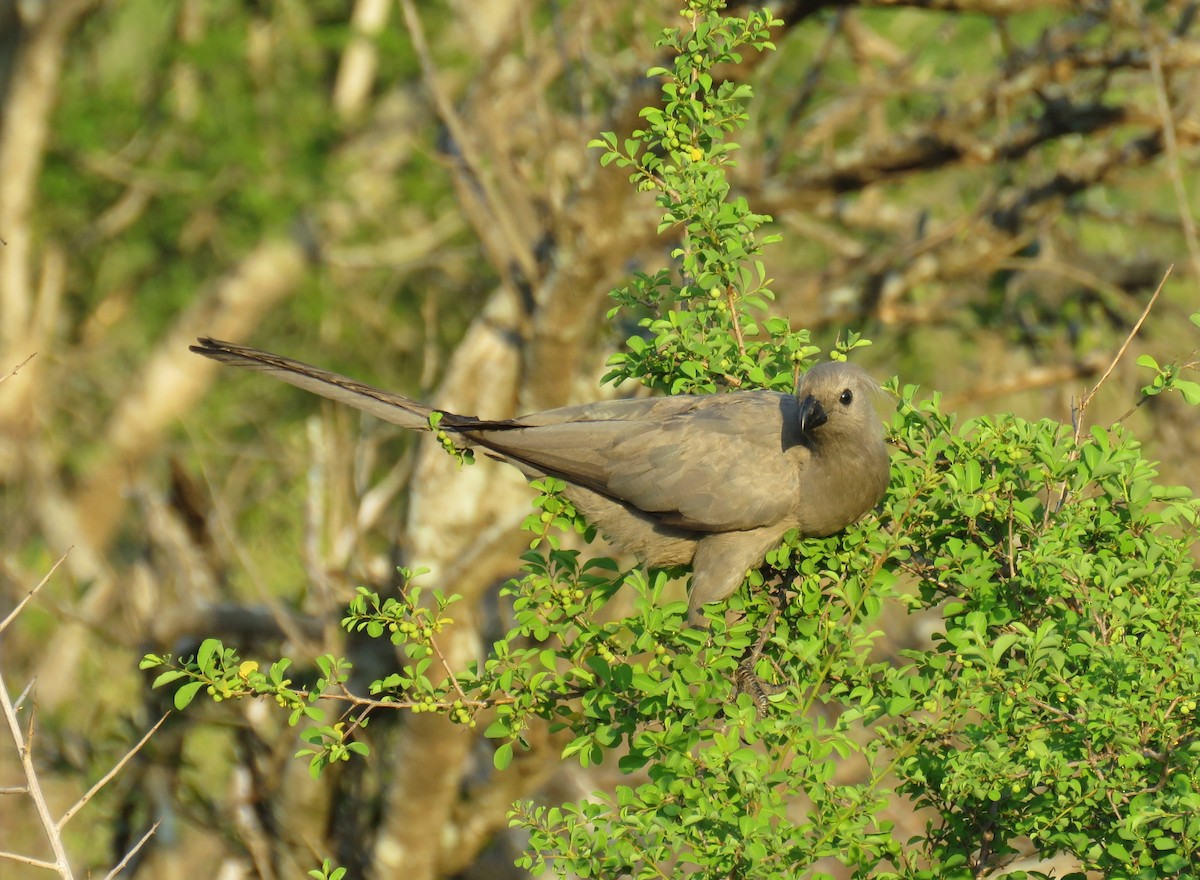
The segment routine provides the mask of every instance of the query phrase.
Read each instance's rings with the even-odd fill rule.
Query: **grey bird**
[[[879,502],[889,481],[889,460],[882,427],[872,402],[881,389],[861,368],[845,363],[827,361],[805,373],[796,395],[769,391],[737,391],[724,394],[617,400],[554,409],[513,419],[488,421],[443,411],[439,426],[461,447],[478,447],[518,467],[530,480],[551,476],[566,482],[564,494],[581,514],[611,541],[651,567],[692,566],[688,621],[693,625],[703,625],[702,605],[728,598],[792,527],[805,537],[831,536],[859,519]],[[189,350],[220,362],[254,370],[407,428],[428,430],[433,408],[292,359],[230,342],[201,337]]]

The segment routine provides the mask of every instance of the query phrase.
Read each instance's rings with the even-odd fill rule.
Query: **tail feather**
[[[348,405],[386,421],[411,429],[428,429],[428,419],[434,409],[409,399],[305,363],[250,347],[201,336],[191,351],[219,362],[261,372],[305,390]],[[473,419],[446,414],[442,425],[457,429],[475,423]]]

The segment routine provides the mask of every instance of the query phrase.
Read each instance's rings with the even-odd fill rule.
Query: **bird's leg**
[[[756,642],[747,649],[736,670],[734,699],[742,692],[748,693],[755,704],[757,715],[760,719],[765,716],[768,706],[768,697],[786,691],[786,685],[777,685],[764,680],[755,672],[755,666],[769,638],[773,634],[785,595],[782,578],[776,575],[770,589],[771,609]]]

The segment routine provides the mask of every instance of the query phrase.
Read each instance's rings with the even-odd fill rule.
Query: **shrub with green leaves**
[[[362,750],[352,735],[371,713],[389,708],[441,713],[463,725],[484,717],[501,773],[537,726],[570,733],[563,756],[587,766],[614,761],[630,781],[572,804],[517,803],[511,818],[531,834],[524,867],[580,876],[827,877],[840,865],[860,877],[969,878],[997,870],[1021,847],[1041,855],[1064,852],[1107,877],[1193,877],[1200,847],[1200,663],[1200,597],[1193,562],[1199,506],[1186,490],[1163,488],[1132,435],[1121,426],[1078,427],[1005,415],[957,424],[931,399],[893,381],[892,482],[878,511],[836,537],[801,541],[791,534],[703,630],[685,628],[683,601],[667,599],[671,572],[628,570],[562,546],[561,532],[592,533],[547,479],[525,527],[533,534],[523,577],[507,586],[515,624],[479,665],[453,676],[437,645],[438,633],[453,618],[455,596],[425,602],[416,587],[388,600],[361,589],[343,624],[401,646],[410,665],[349,702],[346,716],[328,725],[314,704],[348,679],[345,661],[325,656],[314,688],[294,689],[282,661],[264,671],[214,641],[185,663],[148,656],[146,667],[166,667],[158,682],[186,681],[175,699],[181,708],[204,688],[217,699],[267,694],[311,726],[305,752],[315,773]],[[609,133],[594,143],[664,208],[662,231],[677,238],[676,264],[614,293],[618,309],[632,311],[641,329],[611,361],[610,379],[635,378],[672,393],[755,387],[788,388],[819,353],[806,333],[764,313],[772,298],[761,256],[765,218],[730,196],[722,168],[735,153],[727,137],[744,123],[746,87],[715,81],[713,68],[747,50],[769,50],[769,13],[723,18],[717,0],[689,0],[680,27],[663,35],[675,65],[651,71],[663,81],[664,105],[645,110],[646,127],[621,143]],[[938,620],[933,643],[889,656],[880,616],[906,611]],[[916,807],[926,809],[927,832],[910,840],[896,832],[896,817]],[[1148,394],[1195,388],[1158,363]],[[618,589],[633,595],[631,614],[614,618],[605,605]],[[868,342],[851,334],[830,355],[841,358]]]
[[[1015,839],[1028,837],[1040,853],[1069,852],[1108,877],[1189,877],[1200,846],[1200,751],[1196,713],[1200,671],[1200,599],[1193,562],[1199,506],[1187,490],[1162,487],[1134,439],[1117,425],[1078,433],[1055,421],[1028,422],[1013,416],[974,420],[955,431],[930,403],[914,408],[907,392],[895,429],[905,455],[897,461],[887,514],[907,546],[888,566],[912,578],[918,591],[911,604],[941,610],[945,623],[933,649],[907,652],[908,665],[880,672],[893,716],[879,731],[894,752],[901,792],[940,817],[918,850],[935,872],[899,872],[904,876],[968,876],[981,865],[1002,864]]]

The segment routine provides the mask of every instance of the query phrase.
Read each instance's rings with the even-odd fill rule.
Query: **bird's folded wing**
[[[465,433],[505,456],[628,503],[668,524],[704,531],[743,530],[784,522],[794,511],[798,502],[805,449],[783,447],[783,394],[744,392],[720,396],[618,401],[544,413],[515,424]]]

